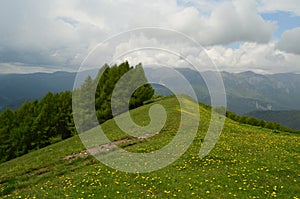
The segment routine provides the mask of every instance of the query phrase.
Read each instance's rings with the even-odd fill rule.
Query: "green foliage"
[[[3,112],[0,116],[0,152],[1,162],[20,156],[29,152],[46,146],[52,143],[55,137],[57,141],[71,137],[75,133],[71,110],[72,94],[69,90],[58,94],[47,93],[40,101],[24,102],[20,108],[15,111],[8,109]]]
[[[74,112],[75,116],[77,117],[78,127],[80,127],[79,132],[85,131],[86,130],[92,127],[94,127],[98,124],[96,122],[92,120],[94,114],[90,111],[93,110],[92,101],[94,99],[92,95],[94,87],[94,83],[93,79],[89,76],[87,78],[81,86],[80,89],[75,90],[73,94],[73,100],[77,107],[76,112]]]
[[[266,111],[255,111],[245,114],[262,120],[265,120],[271,122],[275,122],[293,129],[300,130],[300,111],[298,110],[280,110],[276,111],[272,110],[273,111],[270,110]]]
[[[15,111],[8,109],[0,114],[0,162],[6,161],[61,140],[67,139],[75,134],[75,127],[72,112],[72,92],[68,91],[55,94],[48,92],[40,101],[36,100],[32,102],[25,101],[20,108]],[[94,81],[90,76],[85,80],[80,89],[74,91],[75,100],[79,100],[79,113],[82,117],[79,123],[88,122],[82,130],[86,130],[96,126],[99,122],[91,120],[93,116],[91,112],[93,108],[91,103],[95,98],[96,110],[98,119],[102,123],[112,117],[111,108],[111,98],[114,87],[118,80],[128,71],[132,71],[131,75],[128,77],[127,84],[133,84],[139,80],[146,84],[138,88],[133,94],[128,105],[130,109],[143,105],[144,101],[151,99],[154,91],[147,82],[144,72],[140,64],[134,68],[129,66],[128,62],[124,62],[118,66],[116,65],[110,68],[106,65],[100,70],[98,76],[103,73],[102,79],[96,78]],[[96,98],[93,94],[93,90],[96,90]],[[123,88],[122,92],[130,92]],[[123,99],[119,99],[121,103]],[[97,90],[95,89],[97,85]]]
[[[275,130],[274,132],[278,130],[279,131],[294,133],[300,134],[300,132],[299,130],[295,130],[288,127],[283,126],[275,122],[268,122],[264,120],[258,119],[254,117],[248,116],[240,116],[230,111],[226,111],[226,116],[231,119],[238,122],[245,124],[248,124],[253,126],[257,126],[270,129]]]
[[[109,119],[113,117],[112,112],[112,105],[117,110],[115,114],[119,114],[125,112],[126,110],[135,108],[143,105],[143,102],[148,100],[152,98],[154,91],[150,85],[148,84],[141,64],[139,64],[135,67],[130,67],[128,63],[129,62],[125,62],[119,65],[115,65],[111,67],[105,66],[99,72],[96,81],[99,82],[96,89],[95,98],[95,103],[96,113],[99,123],[102,123]],[[111,100],[113,96],[114,91],[115,100],[113,104],[111,104]],[[134,85],[142,85],[135,90]],[[129,102],[128,101],[128,96],[130,97]]]

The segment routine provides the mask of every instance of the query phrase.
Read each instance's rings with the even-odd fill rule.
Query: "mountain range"
[[[53,73],[44,73],[22,74],[0,74],[0,112],[6,108],[10,108],[14,109],[19,107],[26,100],[30,101],[42,98],[45,94],[49,92],[56,93],[68,90],[72,90],[75,77],[76,73],[62,72],[57,72]]]
[[[300,110],[300,74],[287,73],[279,74],[273,74],[263,75],[248,71],[240,73],[221,72],[221,74],[226,92],[227,102],[227,108],[231,111],[241,114],[245,114],[252,111],[259,110]],[[201,76],[214,77],[217,73],[210,71],[202,72],[201,74],[193,70],[185,68],[178,68],[177,71],[187,79],[195,91],[197,96],[198,100],[207,104],[210,104],[210,98],[208,90],[203,77]],[[158,81],[163,85],[172,85],[181,86],[179,83],[180,79],[178,75],[165,73],[162,78],[161,75],[160,69],[150,68],[145,70],[149,81]],[[169,94],[170,92],[168,89],[164,88],[160,85],[153,85],[159,94]],[[184,91],[186,87],[182,86],[182,91]]]
[[[280,74],[264,75],[258,74],[251,72],[246,72],[234,74],[232,73],[223,72],[222,75],[226,90],[227,97],[228,101],[228,108],[233,111],[242,114],[255,110],[300,110],[300,74],[286,73]]]
[[[241,114],[246,114],[253,111],[260,110],[300,110],[300,74],[287,73],[263,75],[248,71],[247,72],[237,73],[221,72],[227,96],[227,108],[231,111]],[[47,92],[51,92],[55,93],[67,90],[72,90],[74,81],[77,73],[63,72],[57,72],[53,73],[16,74],[0,74],[0,111],[6,108],[14,108],[19,107],[25,100],[29,101],[43,97]],[[177,71],[187,79],[195,91],[199,101],[210,104],[210,98],[207,87],[204,80],[201,75],[214,75],[215,72],[209,71],[200,74],[192,69],[184,68],[178,68]],[[159,68],[145,68],[145,72],[147,77],[150,82],[154,81],[158,82],[158,77],[161,85],[155,84],[153,86],[158,94],[170,94],[170,90],[164,87],[165,84],[173,85],[180,88],[182,86],[181,90],[185,90],[185,87],[181,85],[177,76],[172,73],[163,73],[163,79]]]

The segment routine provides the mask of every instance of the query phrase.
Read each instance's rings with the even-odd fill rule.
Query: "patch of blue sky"
[[[177,5],[181,6],[186,7],[194,5],[192,1],[188,0],[176,0],[177,4]]]
[[[235,49],[239,49],[240,47],[240,42],[233,42],[235,43],[231,43],[225,46],[228,48]]]
[[[63,21],[63,22],[68,24],[72,26],[72,27],[76,27],[79,23],[77,20],[67,17],[61,16],[63,17],[58,17],[58,19]]]
[[[273,36],[275,40],[279,39],[284,31],[300,27],[300,16],[296,16],[289,12],[281,11],[277,11],[275,12],[261,13],[261,15],[264,20],[275,21],[276,21],[278,25],[278,29],[275,31],[274,36]]]
[[[182,7],[193,7],[197,9],[202,14],[206,16],[208,16],[210,15],[213,8],[213,7],[219,3],[225,1],[223,0],[189,0],[176,0],[177,4],[178,5]]]

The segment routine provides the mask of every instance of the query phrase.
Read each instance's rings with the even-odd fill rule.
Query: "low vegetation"
[[[179,159],[165,168],[149,173],[129,173],[116,170],[106,166],[98,161],[92,156],[84,153],[85,149],[77,135],[73,137],[7,162],[0,164],[0,194],[2,198],[295,198],[299,198],[299,160],[300,150],[299,145],[300,139],[299,135],[279,131],[275,134],[273,130],[257,126],[251,126],[247,124],[242,124],[227,118],[223,131],[215,147],[207,157],[201,159],[197,156],[209,124],[210,111],[209,107],[200,105],[201,119],[196,137],[187,152]],[[158,100],[153,104],[160,104],[164,106],[169,116],[165,126],[159,133],[148,139],[141,140],[120,144],[121,147],[128,151],[141,152],[149,152],[160,148],[170,142],[176,133],[180,114],[175,96]],[[110,140],[118,140],[129,137],[118,128],[113,120],[108,120],[101,125]],[[151,103],[130,111],[135,123],[146,125],[144,121],[149,122],[148,113]]]

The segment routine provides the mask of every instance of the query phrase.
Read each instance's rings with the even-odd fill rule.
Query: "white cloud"
[[[200,70],[204,71],[217,69],[212,64],[211,60],[217,65],[218,69],[233,72],[239,72],[249,70],[261,73],[297,72],[300,72],[299,68],[295,68],[300,62],[300,56],[287,53],[277,49],[277,42],[270,42],[265,44],[261,44],[253,42],[241,42],[239,47],[235,49],[219,45],[206,47],[206,51],[201,50],[201,47],[198,47],[191,42],[174,42],[159,38],[154,35],[151,38],[151,32],[145,31],[144,34],[131,34],[130,39],[124,41],[118,40],[114,42],[115,48],[107,48],[113,44],[106,45],[105,49],[110,49],[110,56],[114,55],[118,62],[127,60],[134,65],[142,62],[144,66],[151,66],[155,65],[177,67],[191,67],[184,59],[189,61]],[[94,57],[96,61],[103,53],[102,49],[101,52],[97,52]],[[168,34],[176,41],[180,41],[180,38],[174,39],[175,38],[172,34]],[[152,49],[147,49],[149,47],[156,47]],[[110,58],[107,60],[111,60],[114,58]],[[142,47],[147,47],[146,50]],[[182,57],[176,55],[180,54]],[[122,55],[121,58],[117,56]],[[163,35],[162,33],[157,35]]]
[[[220,70],[235,72],[239,72],[247,70],[250,70],[262,73],[279,73],[292,71],[299,72],[300,70],[299,68],[295,68],[300,62],[300,56],[293,55],[277,50],[275,43],[262,44],[252,43],[242,43],[239,49],[235,49],[227,48],[223,46],[215,46],[208,48],[207,52],[211,59],[218,65]]]
[[[277,48],[283,51],[290,53],[292,53],[300,55],[300,27],[294,29],[285,31],[282,35],[277,45]]]
[[[259,4],[260,11],[263,12],[269,12],[284,11],[293,13],[295,15],[300,16],[300,11],[299,0],[258,0]]]
[[[20,63],[14,62],[16,63],[0,63],[1,70],[0,71],[0,72],[4,74],[17,73],[30,73],[45,72],[50,73],[48,72],[63,71],[69,71],[69,70],[69,68],[55,67],[53,66],[50,68],[43,66],[39,66],[25,65],[24,63]],[[70,72],[74,72],[72,71],[70,71]]]
[[[194,63],[201,63],[200,59],[195,61],[195,57],[201,58],[200,53],[203,52],[203,48],[193,41],[175,31],[171,31],[166,29],[148,28],[144,29],[139,29],[125,33],[115,37],[105,43],[98,46],[91,54],[84,65],[90,67],[99,66],[99,60],[109,63],[111,61],[118,62],[129,61],[133,66],[139,63],[150,66],[157,65],[173,67],[192,67],[182,59],[192,56]],[[208,68],[208,63],[204,65]],[[204,61],[202,58],[202,64]]]
[[[292,4],[291,0],[284,5],[276,0],[272,8],[270,1],[262,0],[245,0],[241,1],[219,0],[210,1],[206,0],[170,0],[136,1],[130,0],[126,1],[118,0],[114,1],[94,0],[90,1],[78,0],[66,1],[54,0],[34,1],[30,0],[21,2],[12,0],[2,2],[0,9],[0,25],[1,29],[0,46],[0,73],[5,64],[21,63],[25,66],[34,66],[48,68],[59,66],[63,68],[76,69],[91,49],[100,42],[120,32],[139,27],[151,26],[174,29],[188,35],[196,40],[201,44],[207,46],[214,45],[210,50],[218,58],[217,62],[240,71],[239,64],[246,69],[253,68],[252,64],[257,64],[255,68],[262,67],[272,71],[273,65],[289,64],[288,59],[293,64],[298,60],[297,56],[289,55],[274,48],[272,37],[276,27],[276,22],[265,21],[259,14],[260,10],[290,9]],[[190,53],[190,59],[197,59],[192,47],[183,45],[178,42],[176,47],[186,54]],[[241,41],[241,49],[227,49],[223,45]],[[161,40],[176,43],[175,38],[170,38],[166,35],[157,35]],[[137,38],[137,42],[147,42],[147,38]],[[151,59],[141,55],[134,60]],[[157,58],[166,60],[165,55],[161,54]],[[115,53],[111,48],[104,53]],[[130,47],[129,43],[123,45],[123,49]],[[285,50],[279,45],[279,50]],[[248,44],[249,50],[244,49]],[[294,8],[294,13],[298,9]],[[284,57],[282,61],[280,56]],[[117,50],[121,49],[120,45]],[[253,48],[249,47],[253,44]]]
[[[19,62],[25,65],[31,65],[42,66],[50,68],[58,65],[72,67],[77,67],[84,57],[91,46],[92,42],[97,43],[100,41],[99,36],[103,39],[103,35],[101,27],[88,24],[84,16],[80,18],[84,21],[79,21],[74,27],[62,19],[67,19],[68,15],[59,15],[60,9],[64,9],[66,13],[72,12],[72,3],[61,7],[59,1],[45,1],[41,2],[33,1],[24,1],[20,2],[10,1],[5,1],[0,8],[0,24],[2,36],[0,38],[0,61],[11,63]],[[78,21],[71,14],[70,20]],[[80,12],[76,12],[80,17]]]
[[[243,41],[263,43],[270,41],[277,25],[274,22],[264,21],[260,15],[258,14],[256,2],[253,0],[245,0],[243,1],[228,1],[218,4],[212,11],[210,15],[203,15],[199,10],[194,7],[187,7],[179,11],[168,16],[166,25],[170,27],[188,34],[198,40],[203,45],[227,44],[239,41]]]
[[[244,1],[240,1],[228,2],[222,4],[215,9],[208,20],[208,31],[199,32],[200,37],[202,37],[207,41],[211,41],[210,44],[225,44],[232,43],[238,41],[254,42],[261,43],[265,43],[271,40],[272,35],[276,28],[276,24],[272,22],[265,21],[258,15],[255,1],[247,0]]]

